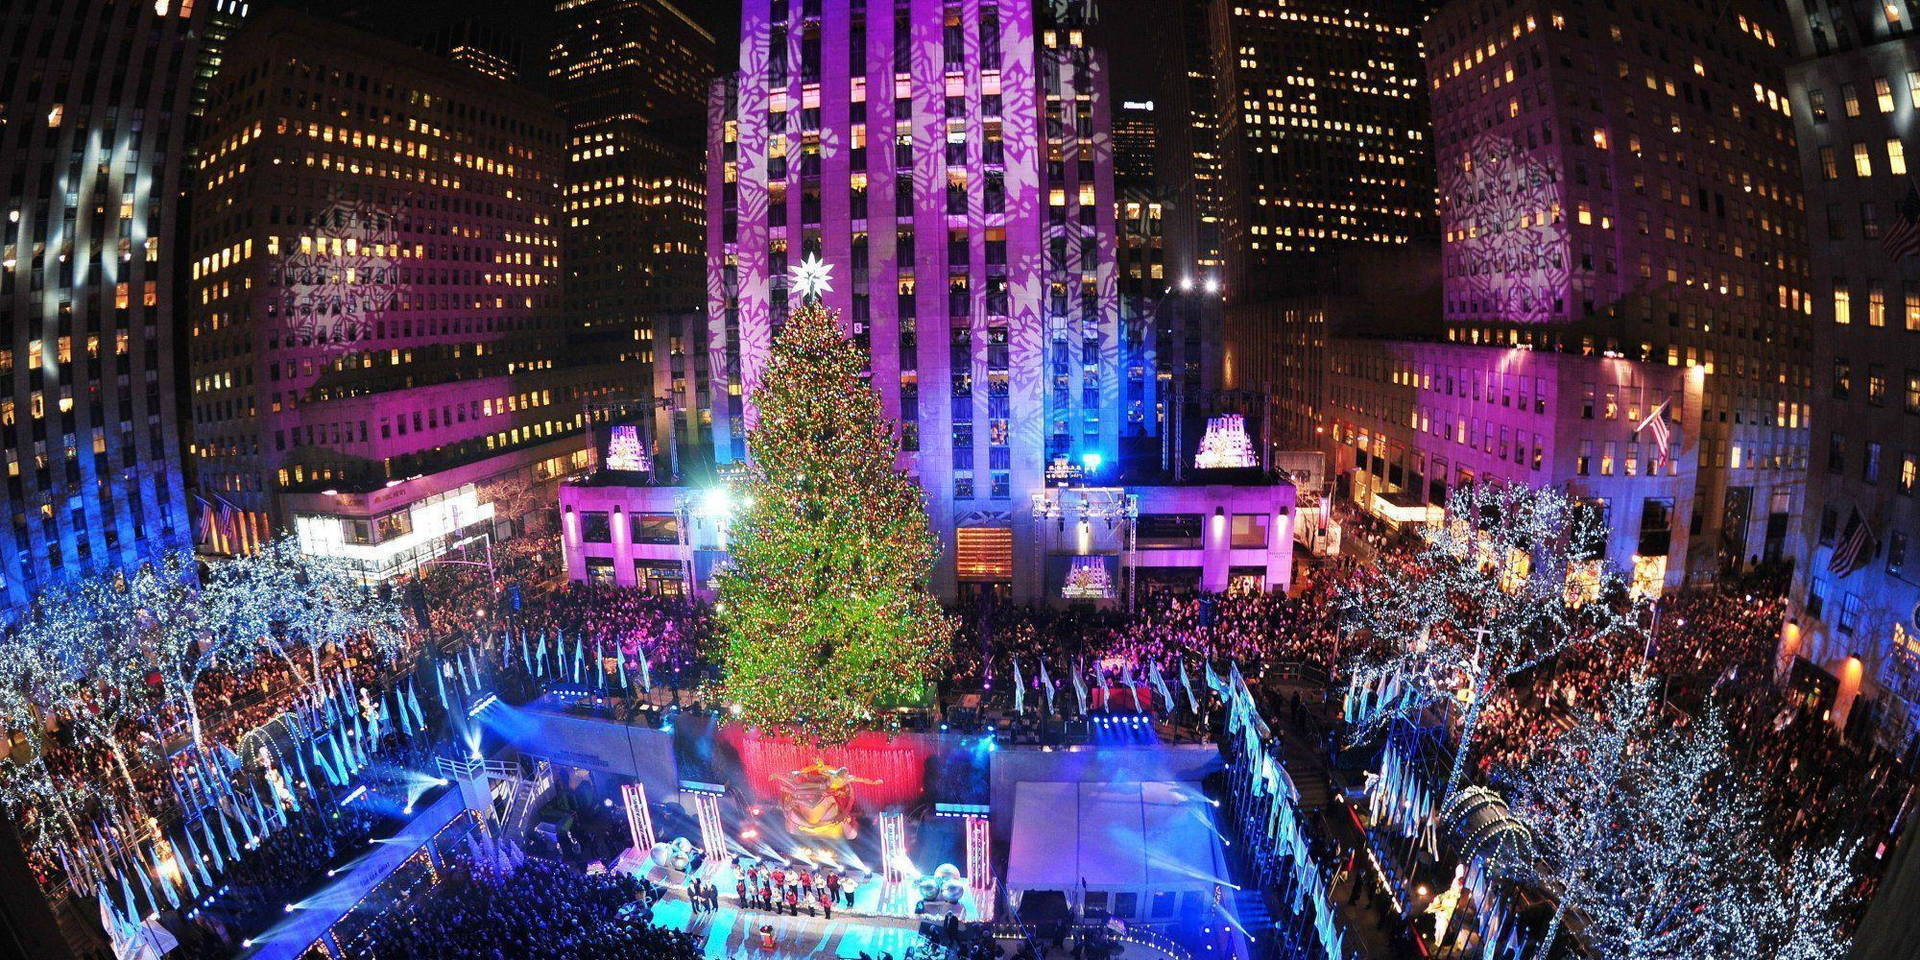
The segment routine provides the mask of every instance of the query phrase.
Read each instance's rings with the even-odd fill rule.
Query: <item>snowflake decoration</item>
[[[816,301],[826,292],[831,292],[832,288],[830,282],[831,265],[822,260],[817,254],[808,254],[801,263],[790,270],[791,275],[790,284],[803,303]]]

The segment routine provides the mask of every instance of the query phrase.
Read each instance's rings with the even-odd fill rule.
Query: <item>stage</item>
[[[876,959],[889,952],[898,960],[919,940],[917,921],[896,917],[835,914],[834,920],[805,916],[776,916],[764,911],[736,909],[731,892],[727,893],[718,911],[696,917],[686,899],[672,898],[655,905],[653,923],[671,929],[694,932],[703,937],[704,955],[711,958],[756,957],[778,958],[823,957],[857,958],[863,953]],[[775,948],[770,950],[761,947],[760,926],[772,925]]]

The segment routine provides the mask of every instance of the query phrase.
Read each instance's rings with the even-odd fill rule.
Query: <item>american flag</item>
[[[1839,541],[1833,549],[1828,568],[1830,573],[1842,576],[1849,574],[1863,564],[1870,555],[1871,532],[1865,519],[1856,507],[1851,509],[1848,523]]]
[[[1657,453],[1656,470],[1663,468],[1667,464],[1669,456],[1670,431],[1665,419],[1664,415],[1671,403],[1670,398],[1657,406],[1634,431],[1636,435],[1642,430],[1650,429]]]
[[[1893,222],[1882,234],[1882,247],[1889,258],[1897,262],[1920,252],[1920,188],[1910,184],[1908,194],[1895,208],[1898,215]]]

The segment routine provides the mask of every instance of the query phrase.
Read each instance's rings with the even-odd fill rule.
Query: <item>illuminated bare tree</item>
[[[1338,601],[1353,627],[1368,641],[1347,666],[1354,689],[1393,690],[1394,696],[1373,696],[1355,731],[1362,740],[1395,716],[1411,715],[1455,696],[1465,697],[1459,742],[1443,803],[1460,787],[1482,710],[1510,679],[1573,646],[1596,642],[1634,630],[1639,610],[1626,599],[1619,574],[1603,560],[1608,525],[1599,510],[1552,490],[1497,483],[1457,486],[1448,500],[1445,521],[1422,529],[1423,544],[1408,564],[1390,562],[1343,592]]]

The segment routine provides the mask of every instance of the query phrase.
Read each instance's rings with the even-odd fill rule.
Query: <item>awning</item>
[[[1175,781],[1115,782],[1021,782],[1015,787],[1014,826],[1007,877],[1009,891],[1086,889],[1097,891],[1209,891],[1228,875],[1212,814],[1214,809],[1196,784]]]

